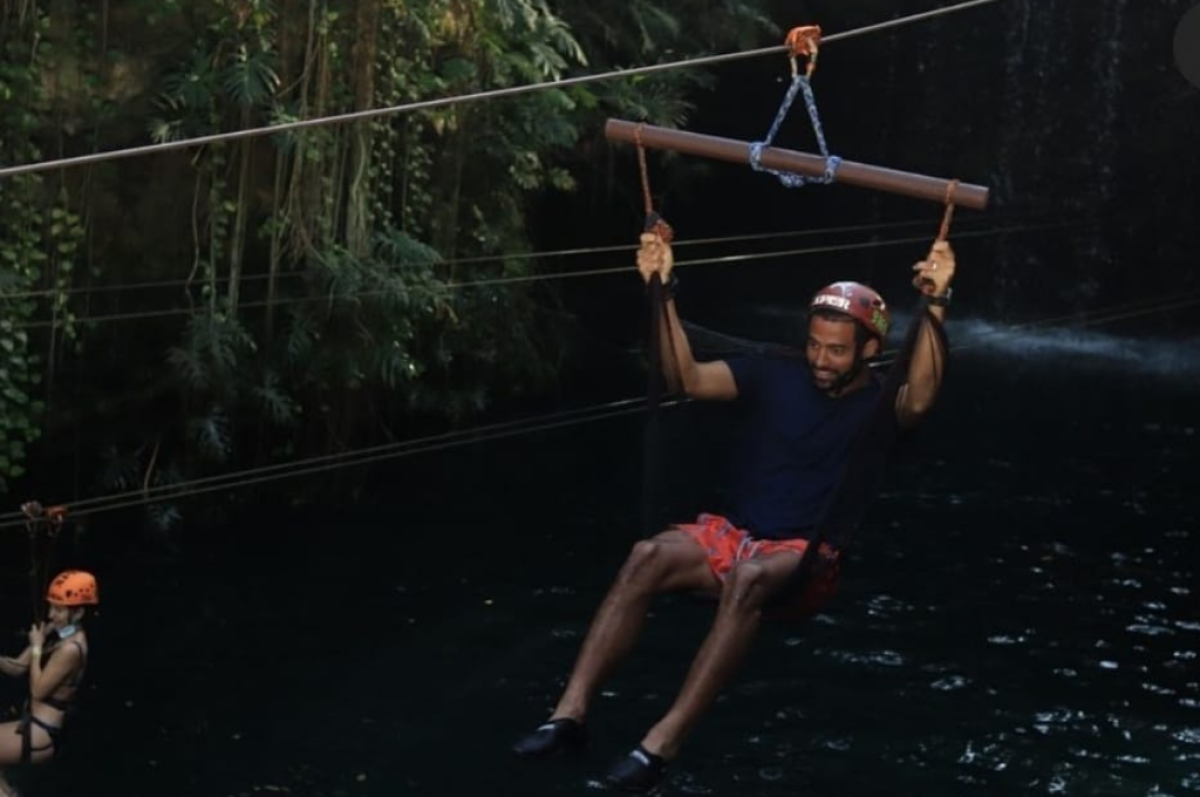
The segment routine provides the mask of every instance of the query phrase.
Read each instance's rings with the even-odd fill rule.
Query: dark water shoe
[[[576,752],[582,750],[587,745],[587,735],[585,725],[573,719],[561,718],[548,721],[529,734],[522,736],[513,746],[513,752],[522,757],[546,757],[562,752]]]

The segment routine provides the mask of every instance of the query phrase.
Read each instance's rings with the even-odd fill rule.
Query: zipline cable
[[[431,109],[482,100],[513,96],[549,89],[560,89],[618,78],[636,77],[684,67],[696,67],[788,52],[786,44],[746,51],[693,58],[623,70],[615,70],[534,84],[482,91],[469,94],[415,102],[384,108],[372,109],[209,135],[15,166],[0,168],[0,178],[72,167],[132,157],[300,130],[327,125],[369,120],[385,116]],[[994,3],[1000,0],[971,0],[961,3],[822,37],[823,45],[926,20]]]
[[[811,254],[823,254],[929,242],[926,236],[796,248],[759,253],[750,253],[684,260],[676,263],[675,268],[703,265],[716,265]],[[445,284],[438,289],[455,290],[590,277],[631,272],[634,267],[625,265],[553,273],[481,279]],[[386,295],[392,291],[385,289],[359,291],[341,296],[317,296],[295,297],[281,299],[239,302],[238,310],[313,303],[320,304]],[[177,308],[75,317],[74,323],[79,324],[160,318],[195,314],[193,308]],[[961,239],[1050,230],[1078,226],[1074,221],[967,231],[956,234],[956,239]],[[58,321],[35,321],[13,325],[14,329],[36,329],[54,327]]]
[[[1022,333],[1047,329],[1069,329],[1089,327],[1153,314],[1181,309],[1200,304],[1200,291],[1181,296],[1145,298],[1091,311],[1080,312],[1019,323],[1010,324],[971,336],[968,340],[951,346],[951,350],[958,352],[977,348],[986,344],[989,339],[1000,338]],[[896,350],[887,350],[871,364],[876,367],[889,365]]]
[[[636,398],[621,400],[512,421],[503,422],[379,445],[248,469],[179,483],[158,485],[97,498],[80,500],[71,505],[72,511],[91,508],[95,504],[141,496],[152,496],[176,491],[184,487],[201,486],[244,477],[278,472],[296,466],[312,466],[356,457],[396,451],[450,441],[455,443],[462,438],[476,435],[501,433],[529,424],[555,424],[592,413],[602,414],[623,409],[640,400]],[[0,520],[7,517],[0,515]]]
[[[928,225],[928,220],[882,222],[811,229],[800,229],[776,232],[754,233],[678,241],[672,245],[677,249],[689,246],[710,245],[788,238],[810,237],[845,232],[866,232]],[[68,296],[126,292],[164,288],[176,288],[211,283],[207,280],[187,279],[173,279],[84,287],[76,287],[61,291],[49,288],[15,292],[0,292],[0,299],[47,298],[62,295]],[[489,263],[501,263],[630,251],[636,251],[637,246],[633,244],[621,244],[498,255],[475,256],[436,261],[438,268]],[[239,282],[248,283],[267,280],[272,276],[266,272],[241,276]],[[1006,219],[992,217],[970,219],[978,224],[988,223],[1021,222],[1021,218]],[[310,276],[308,272],[298,270],[276,275],[276,280],[292,279]],[[220,284],[229,282],[231,278],[222,276],[211,281]],[[399,261],[395,266],[402,267],[418,261]]]
[[[72,503],[69,508],[72,517],[151,503],[161,500],[255,484],[276,479],[319,472],[414,454],[443,450],[463,445],[543,431],[639,412],[643,409],[644,396],[524,419],[481,426],[469,429],[281,463],[182,482],[152,486],[147,488],[91,498]],[[0,515],[0,530],[24,523],[19,512]]]
[[[644,411],[645,397],[636,397],[532,418],[495,424],[449,433],[272,465],[189,481],[85,499],[69,506],[71,516],[85,516],[222,490],[230,490],[295,476],[310,475],[340,468],[358,466],[419,453],[428,453],[474,443],[569,427]],[[1158,303],[1148,305],[1145,301],[1106,308],[1091,314],[1079,314],[1063,317],[1071,322],[1063,327],[1084,327],[1200,305],[1200,293],[1185,297],[1163,297]],[[19,512],[0,515],[0,530],[22,526],[24,521]],[[1012,329],[989,332],[980,338],[1008,334]],[[1040,321],[1015,328],[1019,331],[1048,323]],[[687,403],[688,399],[674,399],[663,404],[669,406]],[[968,345],[952,346],[953,351],[980,345],[977,341]],[[1144,306],[1129,310],[1131,304]]]
[[[1151,300],[1142,300],[1091,314],[1075,314],[1049,320],[1039,320],[991,331],[979,336],[983,338],[1005,336],[1010,334],[1043,329],[1066,329],[1088,327],[1141,317],[1155,313],[1166,312],[1183,309],[1200,304],[1200,293],[1194,293],[1166,301],[1151,304]],[[973,348],[981,344],[976,342],[959,348]],[[1121,309],[1124,308],[1137,308],[1141,309]]]

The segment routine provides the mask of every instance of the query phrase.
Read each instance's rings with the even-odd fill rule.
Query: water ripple
[[[857,654],[846,651],[836,651],[831,654],[832,659],[845,663],[863,665],[875,665],[889,667],[900,667],[906,663],[905,657],[896,651],[886,650]]]
[[[1150,636],[1173,635],[1177,632],[1167,627],[1157,625],[1143,624],[1134,624],[1126,627],[1126,630],[1132,633]]]
[[[1040,712],[1035,715],[1035,719],[1039,722],[1044,723],[1065,723],[1073,719],[1082,720],[1088,717],[1083,711],[1078,711],[1063,707],[1059,707],[1048,711]]]
[[[1174,695],[1176,692],[1172,689],[1147,682],[1143,682],[1140,687],[1146,691],[1156,694],[1163,695]]]
[[[968,741],[965,749],[958,759],[959,763],[974,765],[997,772],[1005,770],[1008,766],[1012,753],[994,742],[983,745],[978,751],[974,747],[973,742]]]
[[[953,691],[965,688],[971,683],[970,679],[960,675],[953,675],[935,681],[930,685],[932,689],[940,691]]]
[[[1026,636],[1020,635],[1014,637],[1006,635],[993,635],[986,640],[991,644],[998,645],[1015,645],[1025,643],[1027,640]]]
[[[1172,734],[1172,738],[1183,743],[1200,745],[1200,729],[1192,728],[1186,728],[1178,731]]]
[[[867,602],[868,612],[871,616],[891,616],[910,613],[915,609],[913,605],[884,594],[874,596]]]

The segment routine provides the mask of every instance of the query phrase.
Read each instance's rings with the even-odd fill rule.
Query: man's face
[[[875,340],[867,341],[862,352],[856,350],[855,323],[852,319],[831,319],[814,315],[809,321],[806,354],[815,385],[823,392],[836,394],[858,375],[863,356],[871,356],[870,347],[877,345]]]

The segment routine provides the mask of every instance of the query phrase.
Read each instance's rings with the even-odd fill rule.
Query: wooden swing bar
[[[942,204],[948,203],[977,210],[986,209],[990,190],[985,186],[959,182],[951,191],[951,180],[842,160],[836,169],[835,182],[932,201]],[[609,119],[605,126],[605,137],[611,141],[642,145],[647,148],[672,151],[745,165],[750,165],[752,143],[670,129],[617,119]],[[825,175],[826,160],[818,155],[771,147],[763,148],[760,163],[764,168],[816,177]]]

